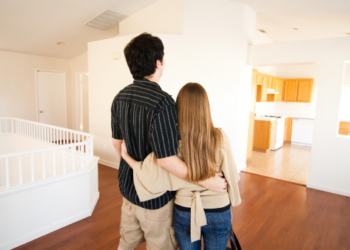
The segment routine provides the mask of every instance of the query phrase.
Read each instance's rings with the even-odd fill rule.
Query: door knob
[[[41,111],[40,109],[40,113],[43,113],[42,109]]]

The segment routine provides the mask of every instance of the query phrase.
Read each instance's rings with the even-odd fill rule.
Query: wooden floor
[[[239,184],[242,198],[242,205],[232,209],[233,215],[232,226],[241,243],[243,250],[313,250],[350,250],[350,198],[310,189],[291,183],[248,173],[241,173],[241,179]],[[100,198],[92,216],[42,237],[17,248],[23,250],[28,249],[65,249],[117,249],[120,236],[119,231],[120,216],[122,197],[118,189],[117,170],[99,164],[99,184]],[[137,250],[146,249],[145,244],[137,248]]]
[[[302,185],[306,185],[308,180],[310,164],[311,154],[311,147],[307,147],[299,146],[288,144],[284,144],[282,148],[281,148],[276,151],[270,151],[266,153],[261,152],[253,151],[252,157],[247,160],[247,167],[242,171],[257,174],[287,181],[300,184]]]

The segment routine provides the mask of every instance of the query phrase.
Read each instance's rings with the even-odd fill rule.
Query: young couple
[[[124,55],[135,82],[119,92],[113,101],[111,110],[112,142],[120,161],[118,178],[120,190],[123,196],[123,201],[120,228],[121,239],[118,250],[130,250],[147,241],[147,249],[177,249],[179,243],[180,250],[201,249],[201,238],[203,237],[205,249],[226,249],[231,227],[231,213],[230,206],[238,206],[241,201],[238,186],[239,177],[232,154],[229,139],[223,130],[214,127],[211,117],[208,97],[204,88],[199,83],[189,83],[182,87],[175,103],[171,96],[162,90],[158,83],[165,67],[163,43],[160,39],[144,32],[131,41],[124,49]]]

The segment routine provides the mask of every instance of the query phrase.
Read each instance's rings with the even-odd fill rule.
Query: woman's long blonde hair
[[[204,88],[200,84],[191,82],[182,87],[176,99],[176,105],[178,117],[178,128],[182,144],[182,152],[184,160],[188,167],[188,181],[195,183],[205,180],[215,175],[218,164],[216,155],[222,141],[222,135],[220,130],[214,127],[211,116],[208,96]]]

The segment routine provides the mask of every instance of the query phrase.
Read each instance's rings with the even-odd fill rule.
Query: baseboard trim
[[[112,168],[119,169],[119,164],[105,160],[104,160],[100,158],[99,161],[99,163]]]
[[[310,188],[318,190],[323,191],[340,195],[350,197],[350,191],[343,190],[341,189],[333,188],[316,184],[312,183],[307,183],[307,187]]]
[[[42,229],[16,240],[1,246],[0,245],[0,250],[9,250],[22,245],[45,235],[57,230],[74,223],[90,216],[91,216],[99,198],[99,192],[98,192],[95,199],[93,203],[88,210],[72,217]]]
[[[302,143],[295,142],[291,142],[291,145],[301,146],[308,147],[312,147],[312,144]]]

